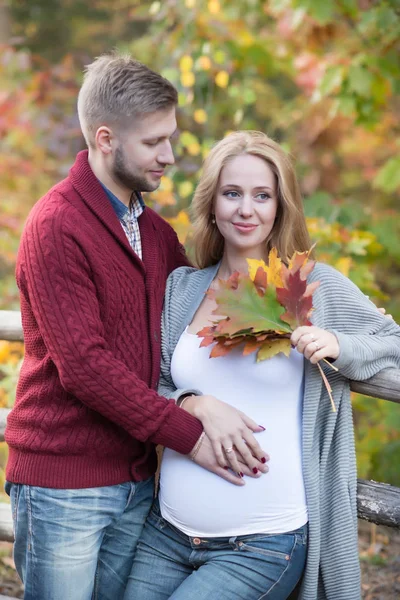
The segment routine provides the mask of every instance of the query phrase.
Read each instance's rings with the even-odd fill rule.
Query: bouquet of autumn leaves
[[[268,264],[261,260],[248,259],[249,273],[245,275],[235,271],[227,281],[219,280],[219,288],[209,290],[206,294],[218,304],[212,314],[225,316],[215,321],[213,325],[204,327],[197,335],[202,338],[201,347],[214,344],[210,354],[210,358],[223,356],[239,346],[243,346],[242,355],[248,355],[256,351],[256,361],[266,360],[281,352],[289,356],[291,349],[291,333],[299,326],[312,325],[309,318],[313,309],[312,297],[320,282],[307,283],[307,278],[315,266],[315,262],[309,259],[310,251],[294,253],[287,266],[278,256],[276,248],[272,248],[269,254]],[[336,410],[332,396],[330,385],[319,363],[317,364],[329,395],[333,411]],[[323,359],[333,370],[338,369]]]

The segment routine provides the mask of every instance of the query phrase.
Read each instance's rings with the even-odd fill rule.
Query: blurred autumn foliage
[[[374,301],[400,320],[400,118],[400,8],[398,0],[235,0],[168,0],[155,2],[116,0],[112,3],[101,0],[1,0],[0,5],[0,209],[1,236],[0,261],[0,301],[2,309],[19,309],[18,296],[13,273],[18,242],[25,219],[34,202],[68,171],[77,151],[84,147],[76,114],[76,98],[83,66],[99,54],[116,46],[164,74],[179,90],[179,134],[175,143],[176,163],[157,191],[146,200],[172,223],[190,253],[190,223],[188,210],[203,159],[216,139],[237,128],[263,130],[281,143],[295,157],[312,239],[317,242],[317,257],[335,266],[359,285]],[[393,403],[354,397],[359,475],[400,485],[400,409]],[[0,404],[11,405],[22,347],[0,342],[1,376]]]

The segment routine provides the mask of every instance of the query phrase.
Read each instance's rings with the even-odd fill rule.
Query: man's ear
[[[95,142],[96,146],[103,154],[107,155],[111,153],[113,148],[113,143],[115,140],[112,130],[106,126],[102,126],[97,129],[95,136]]]

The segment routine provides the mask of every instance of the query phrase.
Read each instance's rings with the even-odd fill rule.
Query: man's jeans
[[[286,534],[261,534],[237,536],[229,538],[195,538],[187,536],[162,518],[156,501],[148,518],[136,551],[134,563],[125,595],[123,600],[286,600],[300,579],[304,568],[307,550],[307,525]]]
[[[14,558],[17,570],[25,586],[24,600],[122,600],[132,564],[134,552],[153,498],[154,477],[139,483],[128,482],[118,485],[81,489],[56,489],[6,483],[6,490],[11,498],[15,537]]]

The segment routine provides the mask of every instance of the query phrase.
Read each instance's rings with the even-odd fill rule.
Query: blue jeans
[[[152,502],[154,490],[154,477],[139,483],[130,482],[111,486],[80,489],[56,489],[6,483],[6,490],[11,498],[15,534],[14,557],[17,570],[25,586],[25,600],[118,600],[123,598],[137,543]]]
[[[156,501],[147,519],[135,556],[133,567],[125,594],[124,600],[248,600],[258,600],[266,598],[270,600],[285,600],[290,594],[301,577],[305,563],[307,548],[307,525],[286,534],[261,534],[238,536],[227,538],[212,538],[204,539],[189,537],[163,519]]]

